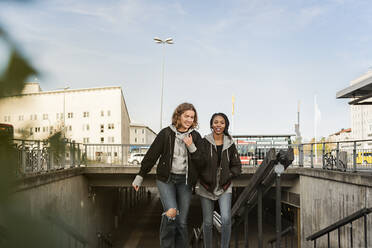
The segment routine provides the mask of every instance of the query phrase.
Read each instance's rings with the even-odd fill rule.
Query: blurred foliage
[[[0,39],[6,42],[10,50],[10,54],[6,68],[0,76],[0,98],[3,97],[13,95],[17,95],[21,93],[23,89],[25,84],[25,80],[29,77],[37,74],[37,72],[30,63],[27,59],[22,56],[19,50],[6,33],[1,27],[0,23]]]
[[[0,136],[0,247],[14,248],[27,247],[43,247],[48,248],[58,246],[58,238],[47,219],[39,216],[32,216],[26,206],[25,199],[19,199],[15,200],[13,194],[17,180],[15,171],[18,166],[17,159],[17,151],[15,146],[9,138],[5,136]],[[5,70],[1,70],[0,79],[0,98],[12,95],[18,95],[22,93],[26,79],[33,75],[37,75],[37,72],[28,60],[22,54],[15,44],[8,36],[0,23],[0,40],[5,41],[9,48],[10,54]],[[61,140],[60,133],[50,137],[50,142],[55,146],[55,150],[61,151]],[[14,1],[22,3],[30,1]]]

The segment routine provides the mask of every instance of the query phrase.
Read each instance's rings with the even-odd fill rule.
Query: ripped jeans
[[[160,228],[160,248],[185,248],[189,246],[187,220],[188,213],[192,194],[191,186],[186,185],[186,175],[171,174],[170,178],[167,183],[158,180],[156,181],[164,211],[162,215],[161,223]],[[176,209],[177,213],[176,218],[170,218],[165,214],[170,208]]]

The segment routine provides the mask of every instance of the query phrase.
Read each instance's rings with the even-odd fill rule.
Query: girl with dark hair
[[[162,215],[160,230],[160,248],[181,248],[188,247],[189,243],[188,238],[187,217],[189,209],[192,192],[192,188],[196,183],[198,175],[198,166],[202,160],[201,152],[199,148],[202,140],[200,134],[194,130],[198,124],[197,112],[194,106],[189,103],[181,103],[175,110],[172,117],[172,124],[160,131],[142,161],[140,170],[132,184],[136,192],[141,185],[144,177],[151,169],[159,158],[157,169],[157,179],[156,181],[164,211]]]
[[[211,116],[210,125],[212,133],[204,137],[202,144],[202,148],[204,152],[204,165],[199,176],[199,181],[196,187],[196,193],[200,196],[203,214],[203,232],[204,248],[211,248],[213,237],[213,214],[215,200],[219,203],[222,224],[221,231],[221,248],[225,248],[229,247],[231,232],[231,209],[232,187],[231,183],[233,179],[241,174],[241,162],[234,142],[228,131],[229,125],[229,121],[227,117],[224,113],[216,113]]]

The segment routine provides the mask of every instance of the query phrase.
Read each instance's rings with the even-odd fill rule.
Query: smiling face
[[[212,129],[215,134],[219,135],[223,134],[224,131],[226,126],[225,119],[221,116],[218,115],[214,117],[212,123]]]
[[[180,127],[179,126],[178,130],[184,132],[182,131],[187,131],[192,125],[194,121],[195,116],[195,112],[192,110],[186,110],[180,115],[179,119]]]

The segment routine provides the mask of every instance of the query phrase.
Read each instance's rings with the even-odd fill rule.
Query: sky
[[[23,52],[40,72],[38,79],[43,90],[52,90],[68,86],[74,89],[110,86],[121,86],[132,122],[145,124],[157,132],[159,128],[162,69],[162,60],[164,52],[164,89],[163,126],[170,124],[172,112],[178,104],[186,101],[195,104],[199,118],[199,130],[203,136],[209,132],[209,119],[214,112],[225,112],[233,123],[231,130],[234,134],[295,134],[294,125],[297,121],[297,105],[300,100],[300,130],[304,138],[308,140],[314,136],[314,99],[316,95],[321,118],[316,131],[318,137],[327,136],[351,125],[348,101],[336,99],[336,92],[350,86],[350,81],[366,73],[372,65],[372,17],[372,1],[324,0],[320,1],[302,0],[279,1],[257,0],[232,0],[228,1],[214,0],[193,1],[159,0],[115,0],[100,1],[56,0],[34,1],[27,3],[14,3],[10,1],[0,1],[0,23]],[[166,38],[173,37],[174,45],[160,45],[153,42],[154,37]],[[7,53],[2,49],[0,61],[6,61]],[[232,98],[233,94],[235,98],[235,112],[232,118]]]

